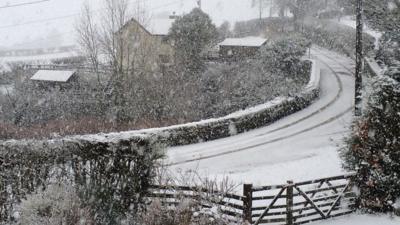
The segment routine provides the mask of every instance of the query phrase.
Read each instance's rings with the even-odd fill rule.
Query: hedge
[[[142,202],[142,198],[147,194],[147,189],[153,180],[156,164],[162,155],[158,147],[146,137],[137,135],[129,137],[120,137],[116,139],[92,139],[85,137],[66,138],[58,140],[36,141],[7,141],[0,144],[0,222],[9,222],[13,220],[16,205],[29,194],[46,187],[50,183],[60,180],[73,186],[86,205],[93,213],[98,215],[96,219],[98,224],[114,224],[115,220],[137,209]]]

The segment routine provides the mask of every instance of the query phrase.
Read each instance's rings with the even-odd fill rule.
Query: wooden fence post
[[[293,194],[294,186],[293,181],[287,181],[286,198],[286,224],[289,225],[293,225]]]
[[[248,222],[248,223],[252,224],[252,191],[253,185],[251,184],[244,184],[243,187],[243,197],[244,195],[243,204],[243,218],[244,222]]]

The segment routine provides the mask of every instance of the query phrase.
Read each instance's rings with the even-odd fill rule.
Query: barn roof
[[[267,42],[267,39],[261,38],[262,37],[258,37],[248,36],[250,37],[238,38],[228,38],[219,44],[219,46],[235,46],[254,47],[259,47],[263,45]]]
[[[72,76],[77,72],[73,71],[52,70],[40,70],[34,74],[31,78],[31,80],[38,81],[60,82],[62,82],[64,83],[69,81]]]

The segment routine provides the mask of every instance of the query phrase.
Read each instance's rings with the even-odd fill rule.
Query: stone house
[[[126,45],[123,64],[126,68],[131,70],[142,69],[148,71],[156,71],[174,64],[174,57],[175,53],[172,41],[168,37],[168,33],[174,21],[173,17],[168,17],[166,18],[155,18],[140,22],[136,19],[132,19],[123,26],[119,31],[124,39]]]

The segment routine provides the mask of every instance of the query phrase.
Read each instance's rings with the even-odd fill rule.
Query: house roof
[[[168,35],[169,30],[172,26],[173,22],[175,21],[174,19],[166,18],[154,18],[149,20],[148,25],[145,25],[146,30],[150,32],[151,34],[156,35]]]
[[[69,71],[51,70],[40,70],[34,74],[31,78],[31,80],[37,81],[41,81],[60,82],[64,82],[62,83],[68,82],[68,80],[77,72],[73,71]]]
[[[267,42],[267,39],[261,38],[262,37],[258,37],[248,36],[250,37],[238,38],[228,38],[219,44],[219,46],[235,46],[254,47],[259,47],[263,45]]]
[[[144,22],[140,22],[134,18],[132,18],[127,24],[126,23],[122,29],[127,26],[130,22],[134,22],[138,24],[146,31],[150,34],[153,35],[165,36],[169,34],[169,30],[172,26],[172,25],[175,20],[168,17],[164,17],[160,18],[156,17],[158,18],[151,18],[147,20]]]

